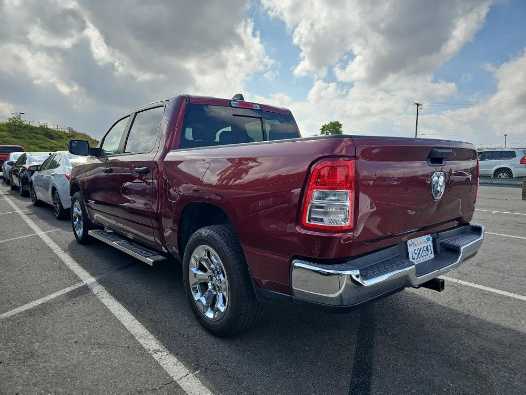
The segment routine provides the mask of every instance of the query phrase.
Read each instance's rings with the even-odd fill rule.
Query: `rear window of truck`
[[[267,111],[219,106],[215,105],[189,104],[187,110],[183,126],[183,133],[180,144],[180,148],[189,148],[248,143],[275,140],[287,139],[300,137],[298,128],[290,113],[276,113]]]
[[[18,146],[7,146],[3,145],[5,146],[0,146],[0,153],[4,153],[19,152],[23,152],[24,150],[22,147]]]

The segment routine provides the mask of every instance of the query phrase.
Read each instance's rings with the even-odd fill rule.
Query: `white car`
[[[56,152],[51,154],[42,164],[36,172],[32,175],[30,187],[30,196],[34,205],[38,205],[43,202],[53,206],[55,217],[59,219],[64,219],[68,217],[71,201],[69,192],[71,171],[74,166],[85,161],[87,157],[82,157],[65,152]]]
[[[16,161],[24,152],[11,152],[8,157],[6,161],[2,164],[3,182],[9,185],[10,183],[10,176],[11,170],[13,166]]]
[[[479,155],[480,175],[483,176],[498,178],[507,178],[526,177],[526,149],[521,148],[519,149],[510,148],[508,149],[488,149],[480,150]]]

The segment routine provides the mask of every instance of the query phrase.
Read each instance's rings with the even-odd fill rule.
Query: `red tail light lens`
[[[302,208],[301,219],[302,226],[309,229],[328,231],[348,231],[353,229],[355,197],[355,161],[350,159],[325,159],[315,164],[312,169],[307,184]]]
[[[520,163],[522,165],[526,165],[526,156],[525,156],[521,158]]]
[[[71,177],[71,174],[67,173],[64,174],[64,175],[67,180],[70,181]]]

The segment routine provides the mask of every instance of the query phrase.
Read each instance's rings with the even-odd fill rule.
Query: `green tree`
[[[339,135],[343,134],[342,127],[342,123],[338,121],[332,121],[330,122],[322,125],[320,129],[321,135]]]

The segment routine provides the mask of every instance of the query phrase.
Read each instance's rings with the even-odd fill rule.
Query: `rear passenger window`
[[[189,148],[248,143],[299,137],[299,132],[291,114],[280,114],[266,111],[210,105],[190,104],[187,108],[183,128],[183,134],[179,148]]]
[[[125,153],[148,153],[152,151],[158,143],[161,133],[161,122],[164,112],[164,107],[161,106],[142,111],[136,114],[128,136],[125,148]]]
[[[516,157],[516,155],[515,151],[503,151],[499,154],[501,154],[501,159],[505,160],[508,159],[512,159]]]

